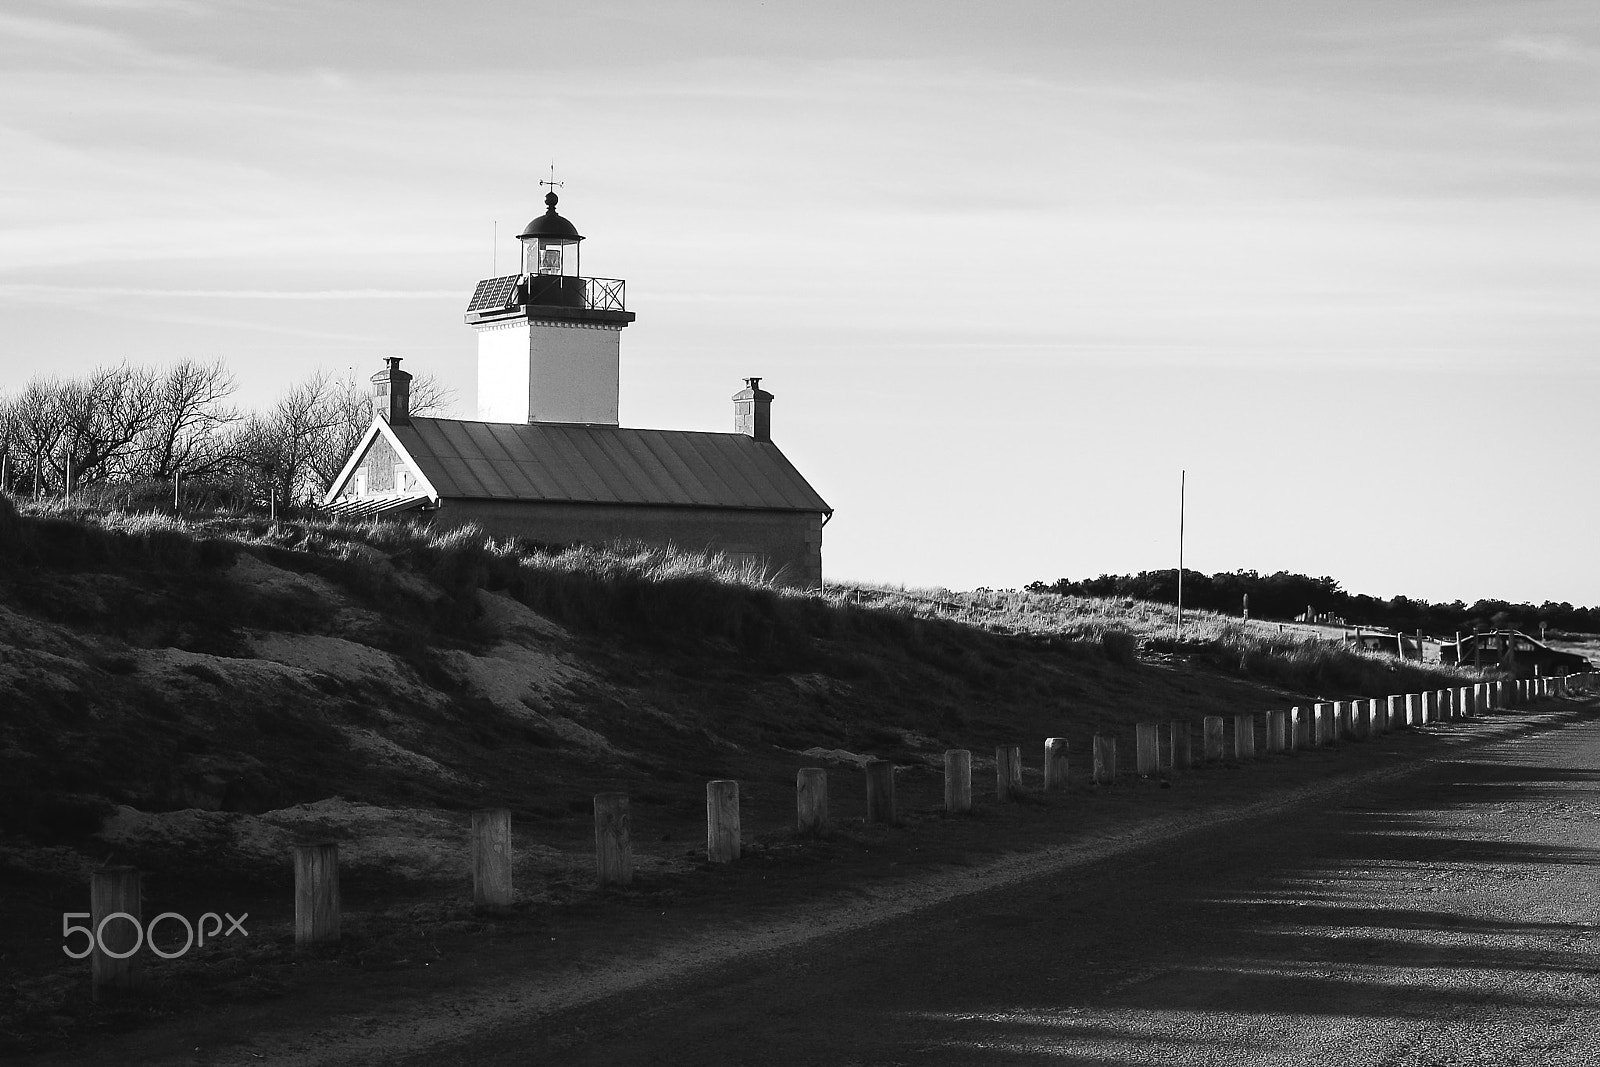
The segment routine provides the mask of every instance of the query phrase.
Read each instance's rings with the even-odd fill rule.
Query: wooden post
[[[1384,732],[1395,730],[1406,724],[1405,717],[1406,702],[1403,694],[1391,694],[1386,697],[1386,707],[1384,721]]]
[[[1114,781],[1116,773],[1116,739],[1113,735],[1098,735],[1093,736],[1093,776],[1096,784],[1109,784]]]
[[[729,863],[739,859],[741,851],[739,790],[737,780],[715,780],[707,783],[706,790],[707,834],[707,858],[712,863]]]
[[[1224,758],[1224,721],[1222,716],[1205,716],[1203,720],[1203,758],[1208,762],[1218,762]]]
[[[633,877],[633,862],[631,846],[631,805],[628,793],[608,792],[594,795],[593,801],[597,886],[630,885]],[[510,899],[510,875],[509,862],[506,877],[506,904]],[[509,847],[509,827],[506,839]]]
[[[1343,740],[1351,731],[1351,701],[1339,701],[1333,703],[1332,718],[1332,740],[1337,741]]]
[[[1292,707],[1286,714],[1286,737],[1285,752],[1293,752],[1304,745],[1305,713],[1301,707]]]
[[[1158,724],[1153,722],[1141,722],[1136,724],[1136,773],[1143,777],[1155,775],[1159,770],[1159,733]]]
[[[510,809],[498,808],[474,811],[471,816],[471,834],[470,849],[472,868],[474,905],[510,906],[513,896]],[[596,807],[598,818],[598,797]]]
[[[865,774],[867,794],[867,822],[892,824],[896,822],[895,787],[892,762],[883,760],[872,760],[865,764]]]
[[[1456,698],[1457,716],[1463,719],[1475,717],[1478,713],[1476,703],[1476,696],[1475,687],[1463,686],[1458,689]]]
[[[1192,768],[1192,730],[1190,722],[1186,720],[1173,720],[1168,723],[1169,741],[1169,750],[1171,754],[1171,765],[1174,771]]]
[[[141,873],[129,865],[95,869],[91,874],[90,931],[94,938],[91,955],[92,998],[99,1001],[103,996],[132,992],[143,987],[141,957],[145,939],[142,915]]]
[[[1015,792],[1020,790],[1021,765],[1020,746],[1002,745],[995,748],[996,784],[996,800],[1002,803],[1009,801]]]
[[[1068,739],[1060,737],[1045,738],[1044,747],[1044,788],[1046,792],[1064,790],[1068,787]]]
[[[797,773],[796,787],[797,827],[799,833],[810,836],[820,835],[826,829],[829,817],[828,808],[827,774],[824,768],[801,768]]]
[[[293,845],[293,859],[295,879],[295,942],[297,947],[341,939],[341,902],[338,863],[338,846],[336,842],[313,842]]]
[[[1239,761],[1255,759],[1255,716],[1250,714],[1242,714],[1234,716],[1234,758]]]
[[[944,754],[945,781],[944,782],[946,811],[963,813],[972,811],[971,778],[971,751],[964,749],[947,749]]]
[[[1313,744],[1317,746],[1328,745],[1332,739],[1332,704],[1324,702],[1312,705],[1312,720]]]
[[[1409,728],[1414,728],[1421,725],[1422,719],[1421,696],[1414,693],[1405,695],[1405,714],[1404,725]]]
[[[1269,754],[1282,753],[1286,751],[1286,738],[1287,712],[1280,710],[1267,712],[1266,725],[1266,749]]]

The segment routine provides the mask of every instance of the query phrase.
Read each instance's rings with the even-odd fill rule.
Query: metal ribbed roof
[[[563,423],[500,423],[413,417],[408,425],[391,426],[395,435],[441,497],[832,512],[776,446],[742,434],[642,429]]]

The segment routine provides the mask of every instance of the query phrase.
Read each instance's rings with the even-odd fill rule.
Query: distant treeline
[[[1346,592],[1335,579],[1285,572],[1263,575],[1253,571],[1207,574],[1183,569],[1184,605],[1238,616],[1247,594],[1251,618],[1292,621],[1310,608],[1315,614],[1337,616],[1350,624],[1410,631],[1420,629],[1439,637],[1476,629],[1513,628],[1538,636],[1540,622],[1556,631],[1600,634],[1600,607],[1575,607],[1567,602],[1535,604],[1482,599],[1470,605],[1460,601],[1436,603],[1399,596],[1386,599]],[[1109,575],[1078,581],[1063,578],[1051,583],[1033,582],[1028,591],[1099,597],[1125,597],[1176,604],[1178,571],[1174,568],[1127,575]]]

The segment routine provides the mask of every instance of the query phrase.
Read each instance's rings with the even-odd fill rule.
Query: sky
[[[1594,532],[1600,524],[1600,11],[1591,0],[1159,0],[462,3],[254,0],[9,0],[0,11],[0,391],[109,362],[223,358],[253,408],[317,371],[371,373],[390,355],[456,389],[461,417],[475,416],[476,337],[460,318],[476,281],[515,261],[514,234],[536,214],[553,163],[564,215],[584,233],[584,273],[625,279],[635,323],[622,333],[623,425],[730,431],[733,393],[753,374],[774,393],[773,438],[835,510],[823,543],[827,577],[967,589],[1171,567],[1178,563],[1180,471],[1186,485],[1185,566],[1326,574],[1367,595],[1600,604]]]

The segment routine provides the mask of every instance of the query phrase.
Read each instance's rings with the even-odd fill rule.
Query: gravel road
[[[1600,971],[1596,919],[1600,893],[1600,721],[1579,721],[1559,729],[1446,749],[1404,772],[1365,775],[1196,831],[1154,834],[1140,846],[1083,862],[1055,863],[1004,884],[742,958],[734,956],[694,973],[519,1022],[503,1021],[403,1062],[464,1063],[859,1065],[926,1064],[1488,1065],[1600,1064]]]

